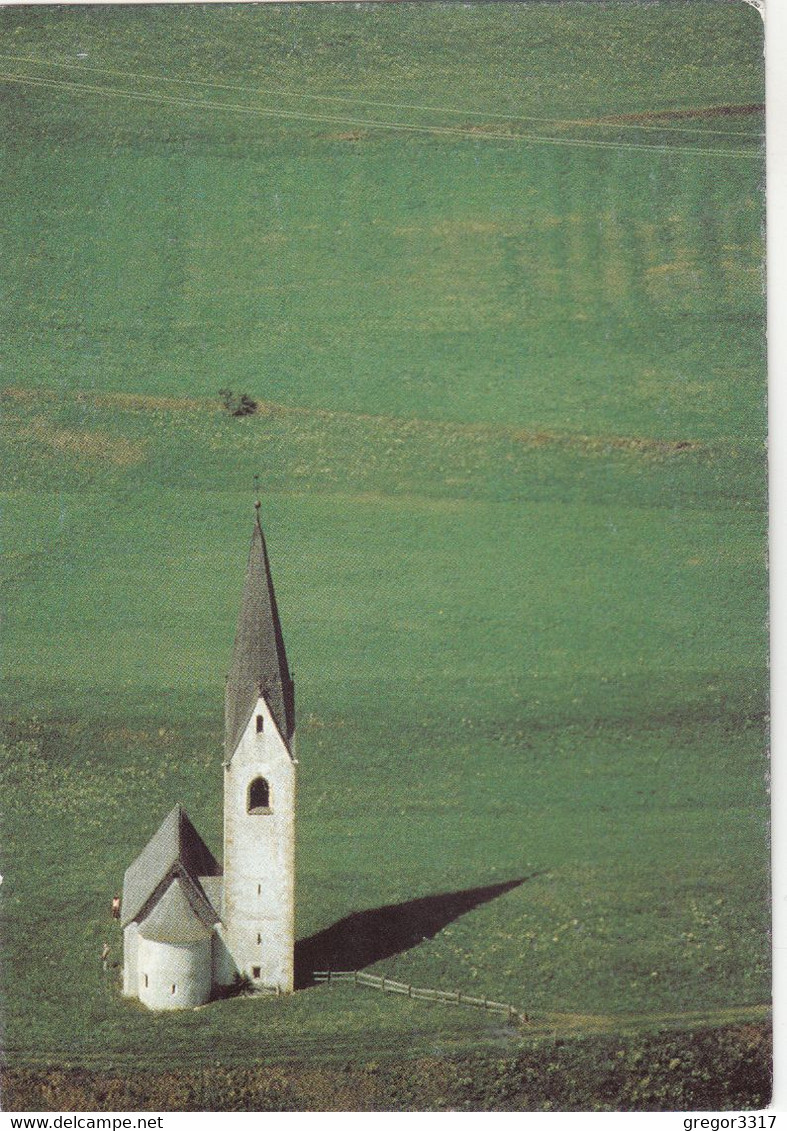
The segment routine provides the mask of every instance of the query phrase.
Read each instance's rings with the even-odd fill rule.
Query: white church
[[[222,869],[195,829],[181,805],[175,807],[125,874],[121,910],[124,945],[123,992],[155,1010],[191,1008],[205,1003],[241,978],[258,990],[291,993],[294,979],[294,820],[296,775],[294,697],[257,501],[257,508],[225,701],[224,808],[224,861]]]

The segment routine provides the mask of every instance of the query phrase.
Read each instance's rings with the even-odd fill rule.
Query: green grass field
[[[0,11],[0,80],[6,236],[2,267],[3,726],[0,963],[8,1064],[151,1067],[514,1052],[546,1038],[761,1022],[770,996],[767,849],[764,300],[762,274],[762,22],[742,3],[669,3],[7,8]],[[262,475],[265,524],[299,709],[298,920],[301,959],[353,962],[410,982],[509,1000],[532,1018],[525,1031],[477,1013],[338,986],[311,986],[286,999],[236,999],[179,1015],[153,1015],[125,1001],[98,961],[104,938],[121,951],[107,908],[127,866],[177,800],[220,854],[222,696],[252,519],[251,474]],[[216,395],[226,385],[261,401],[256,417],[231,419]],[[393,942],[359,949],[342,920],[359,912]],[[522,880],[495,899],[436,897]]]

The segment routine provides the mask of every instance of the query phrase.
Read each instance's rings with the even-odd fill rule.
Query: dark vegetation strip
[[[726,1111],[764,1108],[770,1100],[772,1083],[772,1038],[768,1023],[754,1023],[682,1032],[659,1032],[647,1035],[612,1035],[542,1040],[517,1051],[449,1054],[442,1050],[429,1056],[380,1058],[376,1046],[367,1045],[367,1062],[322,1064],[310,1055],[281,1065],[236,1066],[220,1063],[178,1071],[67,1068],[59,1066],[7,1068],[2,1075],[3,1105],[6,1111],[199,1110],[228,1111],[477,1110],[512,1111],[701,1110]]]
[[[765,105],[761,103],[752,103],[740,105],[724,105],[712,107],[675,109],[605,116],[595,120],[589,120],[580,124],[606,123],[615,124],[630,122],[662,121],[681,120],[696,118],[705,119],[718,117],[743,116],[765,112]]]

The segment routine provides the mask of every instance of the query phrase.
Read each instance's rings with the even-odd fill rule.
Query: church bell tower
[[[292,992],[294,974],[294,820],[297,759],[295,753],[294,684],[289,672],[266,546],[257,504],[231,666],[226,685],[224,779],[224,875],[221,937],[224,950],[217,963],[216,978],[222,984],[230,984],[238,974],[249,979],[256,988]]]

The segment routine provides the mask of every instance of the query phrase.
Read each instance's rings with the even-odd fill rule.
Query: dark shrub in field
[[[247,394],[237,394],[228,389],[220,389],[219,396],[225,409],[233,416],[243,416],[255,414],[258,409],[258,405],[256,401]]]

